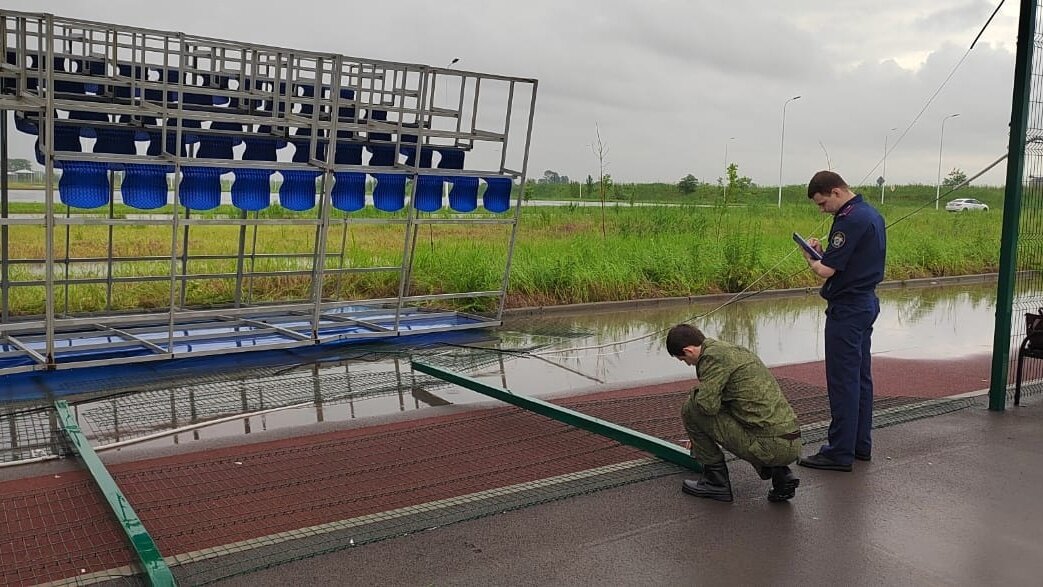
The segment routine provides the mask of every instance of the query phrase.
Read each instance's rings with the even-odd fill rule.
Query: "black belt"
[[[793,440],[800,439],[801,435],[799,431],[780,435],[777,437],[787,440]]]

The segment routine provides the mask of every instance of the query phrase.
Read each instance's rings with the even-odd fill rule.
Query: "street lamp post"
[[[935,207],[937,211],[939,208],[941,176],[942,160],[942,147],[943,143],[945,122],[951,118],[958,117],[960,113],[955,113],[942,118],[939,145],[938,168],[937,176]]]
[[[880,203],[884,204],[884,190],[886,182],[886,164],[888,149],[888,144],[889,134],[898,128],[894,127],[889,129],[885,136],[883,159],[883,163],[881,177],[884,181],[879,182],[881,191],[880,196]]]
[[[798,95],[785,100],[782,111],[782,123],[780,145],[779,183],[778,192],[778,206],[781,210],[783,178],[783,164],[784,144],[785,130],[786,108],[789,102],[802,98]]]
[[[730,141],[734,140],[736,137],[730,137],[725,141],[724,160],[724,165],[725,173],[723,181],[723,188],[724,190],[723,195],[726,202],[728,182],[729,184],[728,169],[728,149]]]

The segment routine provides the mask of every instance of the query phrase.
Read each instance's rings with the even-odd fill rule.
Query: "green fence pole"
[[[1017,267],[1017,247],[1021,206],[1026,134],[1032,75],[1031,74],[1036,14],[1036,0],[1022,0],[1020,4],[1020,17],[1017,43],[1010,127],[1000,253],[1000,264],[997,288],[993,350],[989,396],[989,410],[1004,411],[1006,402],[1008,364],[1010,357],[1012,304]]]
[[[146,574],[150,585],[158,587],[172,586],[176,585],[174,578],[153,540],[112,477],[99,458],[80,428],[66,401],[58,400],[55,405],[61,426],[101,491],[125,532]]]
[[[515,394],[508,390],[495,387],[465,376],[420,362],[412,361],[413,369],[440,379],[511,404],[564,423],[611,439],[623,444],[648,452],[661,459],[698,472],[702,470],[701,465],[679,446],[661,439],[534,398]]]

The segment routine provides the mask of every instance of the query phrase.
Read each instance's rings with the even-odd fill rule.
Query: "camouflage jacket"
[[[799,429],[795,413],[782,392],[777,380],[757,356],[745,348],[712,339],[706,338],[696,367],[700,385],[694,389],[692,400],[698,410],[708,415],[715,415],[723,409],[742,424],[769,433],[790,433]]]

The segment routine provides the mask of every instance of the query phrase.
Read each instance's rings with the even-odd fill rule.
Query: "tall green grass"
[[[510,277],[508,306],[542,305],[817,286],[821,281],[812,275],[789,237],[792,231],[823,237],[832,217],[821,215],[802,193],[788,188],[782,209],[775,207],[775,194],[761,194],[758,201],[738,199],[727,207],[720,204],[643,207],[615,201],[605,211],[606,234],[601,233],[601,207],[524,207]],[[952,214],[929,207],[916,211],[935,196],[931,186],[910,186],[888,193],[881,211],[889,222],[916,212],[889,230],[888,280],[991,272],[997,269],[1001,213],[991,193],[968,195],[988,202],[993,211]],[[439,225],[421,227],[409,292],[419,295],[500,289],[511,228],[500,225]],[[401,263],[404,244],[403,226],[352,225],[345,240],[338,225],[329,230],[327,268],[393,266]],[[323,297],[337,299],[390,298],[398,293],[398,270],[339,275],[327,275],[323,282]],[[306,299],[312,294],[310,274],[246,278],[241,299],[254,302]],[[115,254],[170,256],[171,234],[169,227],[117,226],[113,228]],[[265,226],[257,229],[257,253],[311,253],[316,230],[308,226]],[[67,233],[62,226],[55,230],[55,255],[64,256],[67,242],[72,257],[106,257],[107,227],[73,226]],[[169,280],[114,285],[112,310],[169,305]],[[189,233],[191,254],[236,255],[239,245],[239,227],[193,226]],[[189,282],[184,296],[188,305],[214,305],[231,302],[236,296],[234,277]],[[79,312],[105,309],[105,284],[58,287],[56,299],[59,309]],[[14,225],[10,229],[11,259],[43,258],[43,229]],[[112,273],[123,276],[169,276],[169,258],[155,261],[115,263]],[[14,313],[39,313],[42,309],[42,289],[36,286],[11,289],[11,306]],[[310,259],[256,259],[252,265],[258,271],[310,271]],[[188,273],[236,273],[235,259],[190,260]],[[105,277],[105,263],[69,265],[70,276]],[[43,279],[41,266],[11,265],[11,280]],[[477,311],[490,309],[495,300],[478,298],[454,302],[455,307]],[[253,249],[253,227],[247,229],[246,250]],[[66,268],[58,266],[55,277],[61,278]]]

